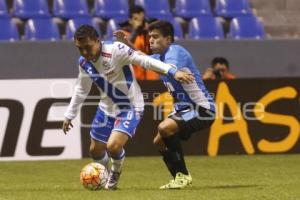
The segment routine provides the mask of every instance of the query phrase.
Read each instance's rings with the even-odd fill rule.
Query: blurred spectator
[[[129,10],[129,19],[127,22],[120,24],[121,28],[127,33],[127,36],[132,43],[134,47],[149,55],[150,53],[148,34],[147,25],[148,27],[148,25],[145,18],[145,10],[140,6],[132,6]],[[159,75],[153,71],[147,70],[139,66],[134,66],[135,75],[138,80],[157,80],[159,79]]]
[[[232,73],[230,71],[229,63],[227,59],[223,57],[217,57],[212,60],[211,65],[209,68],[207,68],[203,75],[203,80],[208,80],[225,79],[234,79],[237,77]]]

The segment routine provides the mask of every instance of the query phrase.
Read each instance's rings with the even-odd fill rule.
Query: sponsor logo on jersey
[[[101,53],[101,54],[103,57],[110,58],[112,57],[112,54],[104,52]]]
[[[107,71],[111,69],[111,66],[109,62],[107,61],[103,61],[102,63],[104,71]]]
[[[119,125],[120,124],[120,120],[118,119],[116,119],[114,125],[115,127]]]

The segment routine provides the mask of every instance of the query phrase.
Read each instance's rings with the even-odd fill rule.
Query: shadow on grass
[[[181,191],[198,190],[216,189],[233,189],[250,188],[255,188],[262,187],[262,185],[250,184],[252,185],[248,184],[250,185],[225,185],[207,186],[194,186],[185,188],[180,190],[180,189],[161,190],[158,188],[153,188],[147,187],[149,188],[143,187],[136,187],[124,188],[118,189],[118,191],[122,191],[126,190],[126,191],[130,190],[147,191],[152,191],[156,190],[163,191]]]
[[[159,188],[153,187],[143,187],[139,186],[135,187],[120,188],[115,192],[130,191],[180,191],[188,191],[193,190],[193,191],[197,190],[218,189],[232,189],[251,188],[255,188],[262,187],[262,185],[259,185],[253,184],[251,185],[225,185],[205,186],[194,186],[182,189],[180,189],[160,190]],[[23,191],[32,192],[52,192],[56,191],[71,192],[76,192],[89,191],[83,188],[26,188],[20,189],[22,188],[19,189],[1,189],[0,193],[11,192],[25,192]],[[110,192],[112,191],[103,190],[99,190],[102,192]],[[98,191],[90,191],[93,192],[100,192]]]
[[[0,195],[1,193],[10,192],[25,192],[23,191],[30,192],[59,192],[63,191],[64,192],[70,192],[85,191],[83,190],[89,191],[83,188],[81,189],[77,189],[73,188],[75,189],[68,188],[64,189],[52,188],[25,188],[21,189],[23,188],[16,189],[10,188],[8,189],[1,189],[0,191]]]

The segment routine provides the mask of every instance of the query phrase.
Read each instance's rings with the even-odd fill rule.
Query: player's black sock
[[[174,179],[176,175],[176,172],[174,168],[174,164],[173,166],[172,161],[173,161],[171,152],[169,150],[165,150],[163,151],[159,151],[159,153],[163,156],[163,160],[169,171],[173,177]]]
[[[175,174],[178,172],[188,175],[188,170],[187,170],[185,162],[183,153],[182,148],[178,134],[175,134],[168,137],[164,138],[163,139],[164,143],[170,152],[170,156],[172,160],[172,162],[171,162],[174,168],[175,172]]]

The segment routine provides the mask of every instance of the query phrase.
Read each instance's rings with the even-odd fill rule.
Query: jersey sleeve
[[[71,100],[69,105],[64,115],[67,119],[71,120],[75,118],[77,116],[80,105],[84,102],[87,96],[88,95],[92,85],[92,81],[90,77],[86,74],[84,70],[79,66],[79,74],[76,83]]]
[[[134,50],[125,44],[124,44],[120,42],[115,42],[114,53],[114,57],[115,59],[119,59],[119,63],[120,62],[128,64],[138,65],[144,67],[145,69],[149,69],[162,74],[168,74],[172,76],[174,76],[177,70],[176,66],[167,64],[156,59],[152,58],[149,56]]]
[[[165,55],[165,59],[164,61],[165,63],[177,66],[178,70],[186,68],[188,66],[189,58],[188,54],[180,49],[174,49],[170,51]]]

